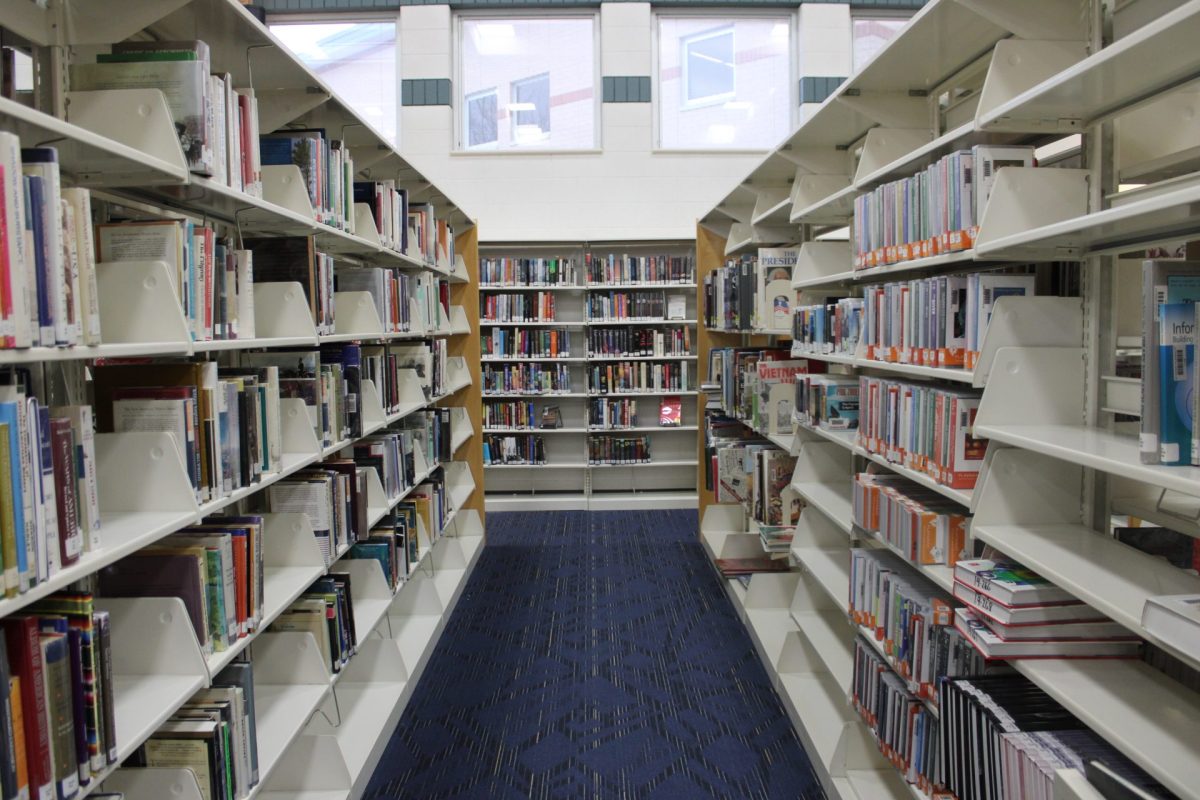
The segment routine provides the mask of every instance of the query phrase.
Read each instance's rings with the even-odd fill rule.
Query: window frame
[[[545,114],[547,127],[542,129],[539,123],[539,130],[543,130],[547,139],[551,134],[550,91],[550,72],[543,72],[511,81],[509,85],[509,105],[518,102],[515,96],[519,87],[529,85],[544,80],[546,85],[546,105]],[[519,125],[517,119],[517,114],[530,112],[515,111],[510,116],[510,136],[514,142],[517,138],[516,132]],[[533,113],[537,113],[536,105]]]
[[[680,50],[683,55],[681,59],[681,108],[688,109],[700,108],[724,103],[737,95],[737,71],[736,62],[731,66],[732,78],[730,91],[694,99],[690,98],[689,47],[693,44],[723,36],[728,33],[732,44],[731,51],[736,59],[736,24],[731,21],[724,25],[680,38]]]
[[[472,151],[497,149],[499,140],[499,124],[496,120],[496,138],[489,142],[473,145],[469,144],[469,132],[470,116],[466,111],[472,101],[484,98],[490,95],[494,98],[497,108],[499,107],[498,86],[493,86],[464,96],[464,113],[462,117],[463,128],[461,135],[465,146]]]
[[[454,130],[454,138],[449,151],[451,156],[552,154],[556,153],[579,154],[602,153],[602,101],[600,13],[598,9],[585,9],[515,8],[510,10],[499,11],[495,9],[479,10],[466,9],[453,11],[452,71]],[[464,102],[467,96],[462,92],[465,50],[463,46],[464,22],[497,22],[539,20],[555,20],[564,19],[591,20],[592,37],[593,138],[591,146],[577,147],[534,146],[482,148],[469,148],[465,146],[464,125]]]
[[[857,68],[853,68],[856,60],[855,45],[855,23],[859,21],[872,21],[876,20],[901,21],[906,24],[917,12],[913,10],[878,8],[851,9],[850,20],[850,54],[852,74],[856,74],[869,65],[882,50],[887,47],[888,43],[870,58],[865,61]]]
[[[652,154],[762,155],[773,151],[774,145],[762,147],[667,147],[662,142],[661,101],[663,94],[660,78],[661,45],[660,40],[661,20],[671,18],[694,19],[712,19],[714,27],[731,26],[742,20],[765,19],[780,19],[786,22],[789,31],[788,70],[789,118],[783,138],[790,136],[799,123],[799,18],[798,7],[739,9],[732,13],[730,9],[712,10],[701,7],[687,8],[653,8],[651,14],[651,66],[653,134]],[[735,97],[736,93],[736,74],[735,70]]]

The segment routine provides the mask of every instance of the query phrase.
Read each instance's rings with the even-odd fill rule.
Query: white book
[[[77,296],[80,309],[79,321],[81,325],[80,338],[83,344],[96,345],[102,342],[100,321],[99,298],[97,285],[95,239],[91,214],[90,191],[85,188],[70,187],[62,190],[63,199],[73,209],[76,250],[78,258],[78,289]]]
[[[759,248],[756,269],[756,288],[755,327],[773,330],[790,330],[791,320],[791,308],[795,292],[791,285],[792,273],[799,258],[800,248]]]
[[[0,189],[3,193],[3,206],[4,226],[8,234],[0,244],[4,248],[9,270],[7,282],[0,290],[4,293],[6,306],[11,302],[11,312],[0,317],[0,335],[5,346],[28,347],[33,344],[35,327],[31,327],[30,292],[35,291],[36,283],[32,289],[29,279],[32,275],[31,254],[28,250],[29,243],[26,237],[23,173],[19,137],[9,132],[0,130]],[[36,302],[31,313],[36,316]]]
[[[256,337],[253,271],[253,253],[249,250],[235,250],[237,297],[237,339],[252,339]]]
[[[208,75],[208,95],[212,118],[210,124],[210,140],[213,144],[213,179],[221,184],[230,185],[228,125],[225,82],[222,77],[215,75]]]
[[[976,285],[975,312],[972,350],[977,351],[981,349],[994,304],[999,297],[1008,296],[1031,296],[1035,294],[1035,283],[1036,279],[1034,275],[991,274],[986,273],[978,275]]]
[[[97,225],[98,259],[103,263],[122,261],[161,261],[166,265],[175,295],[181,297],[180,290],[184,283],[184,228],[178,220],[154,221]]]
[[[1028,146],[976,145],[973,149],[974,168],[975,222],[981,221],[994,183],[997,171],[1005,167],[1034,167],[1034,147]]]
[[[1151,596],[1146,599],[1142,614],[1142,627],[1159,640],[1165,642],[1194,660],[1200,660],[1200,594],[1182,595]]]
[[[1027,640],[1011,641],[1003,639],[969,609],[957,609],[955,613],[955,628],[987,659],[1023,658],[1082,658],[1135,657],[1141,648],[1141,640],[1086,639],[1062,640]]]

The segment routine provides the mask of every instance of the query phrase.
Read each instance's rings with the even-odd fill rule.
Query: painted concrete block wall
[[[706,154],[655,151],[654,103],[600,103],[600,143],[597,151],[561,153],[455,153],[455,116],[452,106],[402,107],[400,145],[405,157],[478,217],[482,241],[622,240],[693,238],[696,220],[760,161],[760,153],[719,153]],[[599,16],[601,76],[645,76],[653,72],[652,34],[653,16],[648,2],[602,3]],[[401,78],[444,78],[453,75],[454,21],[448,5],[401,7],[399,17]],[[837,37],[845,39],[844,60],[849,63],[849,14],[846,6],[808,5],[835,15],[842,8],[844,24]],[[833,16],[819,16],[826,30],[815,35],[828,37]],[[823,64],[818,74],[833,74]]]

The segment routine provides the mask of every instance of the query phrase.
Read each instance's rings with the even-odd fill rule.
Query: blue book
[[[26,201],[26,229],[30,232],[33,244],[32,251],[35,261],[34,273],[36,285],[37,305],[41,346],[54,346],[54,324],[48,277],[48,265],[50,261],[47,250],[48,240],[45,231],[45,216],[43,212],[45,201],[45,180],[39,176],[25,175],[24,179],[27,196]]]
[[[375,560],[380,564],[386,581],[389,587],[396,587],[396,577],[392,573],[392,568],[389,545],[384,542],[359,542],[352,545],[346,557],[350,559]]]
[[[1165,465],[1191,465],[1192,404],[1195,340],[1195,316],[1194,303],[1163,303],[1159,308],[1159,406],[1160,410],[1159,431],[1160,462]]]
[[[57,510],[57,494],[54,476],[53,450],[50,421],[50,410],[48,406],[39,405],[37,422],[41,469],[39,498],[41,502],[39,510],[44,528],[37,550],[39,561],[39,580],[46,580],[50,575],[50,560],[58,561],[59,541]]]

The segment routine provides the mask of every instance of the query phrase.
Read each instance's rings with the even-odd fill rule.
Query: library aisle
[[[820,783],[742,625],[695,536],[697,519],[694,511],[495,512],[487,517],[489,541],[363,797],[373,800],[400,798],[509,798],[588,797],[797,799],[824,798]]]

